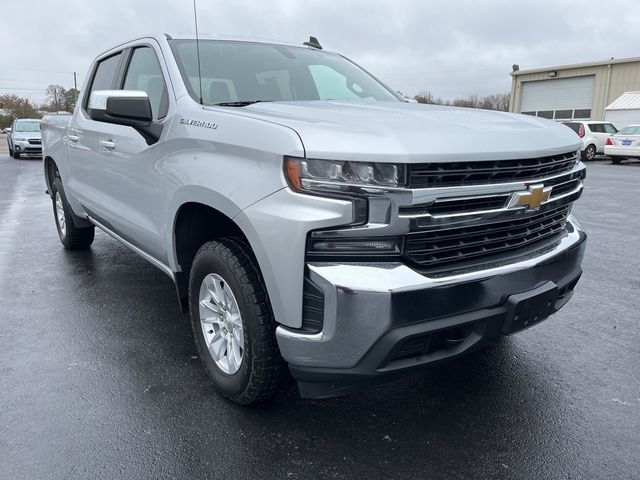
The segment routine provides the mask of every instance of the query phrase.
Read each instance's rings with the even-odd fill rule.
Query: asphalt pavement
[[[615,166],[606,161],[588,163],[587,189],[574,210],[590,235],[583,277],[571,302],[552,318],[489,349],[347,397],[325,400],[301,400],[292,386],[267,404],[248,408],[233,406],[215,393],[198,358],[187,318],[179,312],[172,283],[165,275],[100,231],[89,252],[66,252],[59,244],[39,160],[15,160],[0,152],[0,479],[174,478],[299,479],[331,478],[440,479],[512,478],[523,479],[640,479],[640,313],[638,295],[640,288],[640,163]]]

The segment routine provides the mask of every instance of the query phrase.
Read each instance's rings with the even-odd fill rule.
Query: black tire
[[[611,157],[612,164],[620,164],[624,157],[620,157],[615,156]]]
[[[12,158],[13,154],[13,150],[10,145],[11,144],[7,143],[9,152],[9,156],[11,156]]]
[[[247,243],[237,238],[225,238],[205,243],[197,252],[190,272],[189,287],[189,308],[192,327],[196,344],[201,358],[217,391],[226,398],[237,404],[246,405],[267,400],[281,388],[285,374],[285,364],[280,355],[275,335],[276,325],[265,286],[256,261]],[[201,324],[199,311],[200,289],[205,277],[212,273],[218,275],[227,282],[226,288],[230,288],[237,302],[242,319],[244,346],[241,362],[238,371],[232,374],[225,373],[216,363],[209,350]]]
[[[13,158],[16,159],[20,159],[21,157],[20,153],[16,151],[13,151],[12,154]]]
[[[595,145],[591,144],[590,143],[582,152],[582,160],[585,161],[590,161],[594,159],[596,155],[596,149]]]
[[[72,209],[67,201],[61,179],[56,177],[52,185],[52,200],[54,217],[58,234],[61,242],[66,249],[73,250],[80,250],[89,248],[94,239],[95,233],[95,226],[81,227],[77,227],[74,222]],[[62,204],[65,220],[65,232],[62,231],[58,217],[56,203],[59,195]]]

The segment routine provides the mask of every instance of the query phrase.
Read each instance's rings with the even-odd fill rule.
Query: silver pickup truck
[[[73,115],[43,119],[44,172],[61,243],[70,250],[90,247],[96,226],[135,251],[173,279],[182,310],[189,312],[197,348],[218,392],[241,405],[269,398],[291,374],[303,396],[316,398],[343,394],[441,360],[453,358],[544,320],[568,301],[581,274],[586,235],[571,214],[572,204],[582,193],[585,168],[578,158],[580,140],[569,128],[547,120],[512,114],[411,103],[345,57],[323,49],[315,38],[301,45],[217,36],[194,37],[163,34],[129,41],[96,57]]]

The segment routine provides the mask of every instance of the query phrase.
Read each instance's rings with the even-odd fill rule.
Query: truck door
[[[104,124],[97,130],[100,167],[100,193],[103,203],[100,207],[105,220],[109,222],[109,227],[122,237],[165,263],[166,253],[161,230],[165,220],[164,213],[168,204],[171,186],[162,184],[170,181],[158,174],[158,163],[163,161],[160,151],[162,140],[149,145],[140,133],[131,127],[117,125]],[[140,45],[132,48],[126,52],[117,89],[145,91],[149,96],[154,123],[162,125],[168,120],[169,98],[166,77],[155,49],[150,45]]]
[[[102,136],[102,131],[113,127],[90,119],[87,110],[88,101],[92,91],[103,90],[109,90],[114,89],[124,52],[117,52],[98,61],[93,70],[87,93],[83,97],[81,102],[71,119],[66,138],[69,149],[68,156],[69,170],[70,174],[69,178],[63,178],[65,189],[70,190],[83,209],[94,216],[101,216],[104,200],[101,188],[101,150],[97,140]]]

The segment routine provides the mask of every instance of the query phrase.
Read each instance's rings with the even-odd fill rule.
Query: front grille
[[[575,151],[563,154],[535,158],[511,160],[481,161],[474,161],[414,164],[409,165],[408,188],[419,188],[474,185],[538,179],[571,170],[578,161]]]
[[[41,145],[41,139],[30,139],[28,140],[29,144],[34,145]]]
[[[573,191],[579,187],[582,181],[579,177],[574,179],[570,180],[553,187],[551,194],[552,199],[559,196]]]
[[[497,194],[481,195],[473,197],[463,197],[439,198],[430,203],[420,204],[407,207],[399,207],[400,216],[411,216],[430,215],[434,216],[472,214],[484,211],[491,211],[505,208],[513,193],[499,193]],[[543,182],[545,187],[553,187],[549,199],[554,200],[561,196],[572,192],[576,193],[576,199],[581,195],[579,189],[586,174],[585,169],[548,178],[544,178]],[[535,184],[536,180],[524,182],[530,184]]]
[[[455,214],[468,211],[473,212],[503,208],[512,194],[504,194],[502,195],[482,196],[473,198],[453,199],[438,200],[429,205],[418,205],[410,207],[401,207],[399,211],[401,215],[418,215],[427,213],[433,215],[438,215]]]
[[[478,225],[433,230],[429,231],[409,233],[405,238],[404,255],[411,263],[419,265],[423,269],[429,269],[445,267],[451,269],[457,264],[462,264],[475,260],[487,260],[497,253],[503,254],[517,251],[524,248],[531,248],[564,232],[570,205],[562,207],[536,214],[510,220]]]

